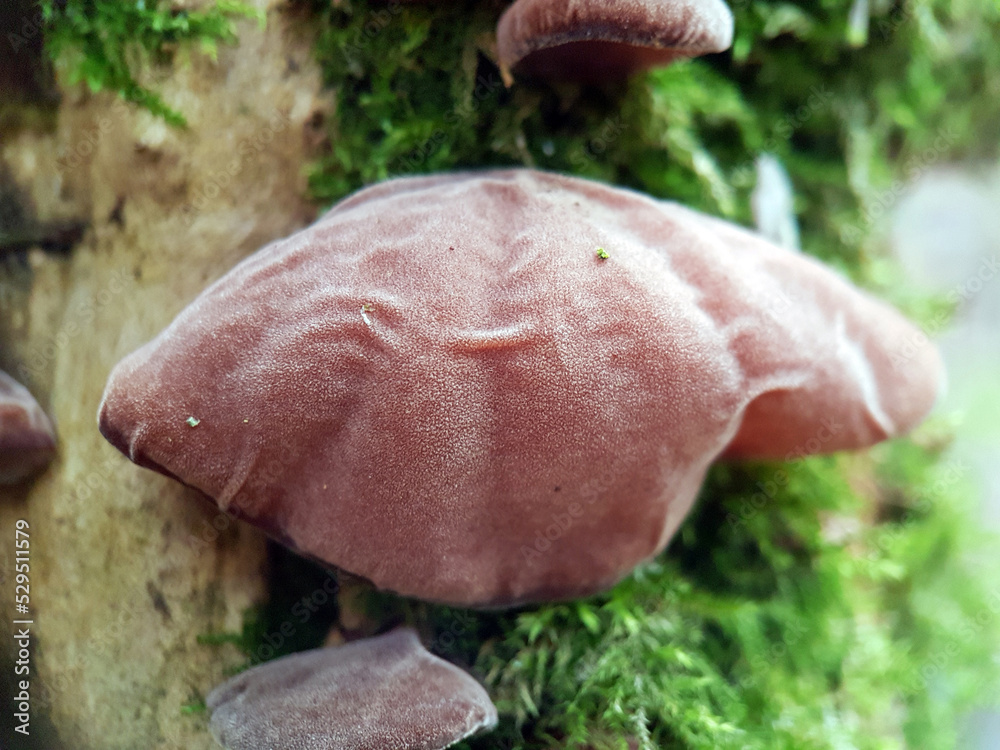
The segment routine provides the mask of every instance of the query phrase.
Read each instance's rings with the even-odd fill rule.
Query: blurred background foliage
[[[409,620],[444,657],[469,666],[487,683],[502,713],[499,731],[466,744],[467,748],[564,747],[827,749],[953,748],[960,714],[974,705],[996,705],[1000,646],[1000,578],[991,562],[995,542],[976,528],[968,468],[945,453],[953,429],[944,415],[912,435],[862,454],[812,458],[791,463],[726,465],[713,469],[695,512],[666,552],[607,594],[585,601],[497,613],[470,613],[370,593],[363,607],[384,629]],[[749,225],[755,157],[775,154],[791,176],[804,248],[926,323],[949,310],[948,300],[919,296],[898,283],[899,273],[876,231],[909,182],[939,164],[996,162],[1000,130],[1000,9],[994,0],[738,0],[733,50],[598,88],[518,82],[507,88],[495,64],[493,29],[504,5],[491,0],[418,4],[356,0],[299,0],[317,24],[316,54],[337,102],[325,155],[309,167],[311,192],[321,206],[364,185],[393,176],[499,165],[526,165],[619,183]],[[137,83],[132,67],[145,55],[169,55],[176,42],[192,42],[211,54],[216,43],[232,41],[233,19],[250,11],[231,1],[194,13],[159,4],[45,0],[47,46],[71,80],[114,91],[180,125],[184,117]],[[314,589],[318,573],[288,576],[288,561],[275,566],[282,598]],[[268,612],[255,613],[239,640],[253,655],[268,627]],[[321,627],[283,650],[319,645]],[[326,622],[336,626],[339,614],[331,607]]]

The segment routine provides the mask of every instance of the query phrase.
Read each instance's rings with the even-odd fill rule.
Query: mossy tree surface
[[[176,126],[185,126],[184,114],[169,106],[155,91],[140,83],[135,72],[149,63],[166,62],[179,45],[192,44],[202,53],[214,58],[219,44],[235,42],[234,19],[240,17],[263,18],[239,0],[222,0],[201,10],[177,8],[161,0],[122,2],[115,0],[42,0],[39,5],[40,17],[45,29],[46,46],[51,56],[63,67],[68,84],[84,83],[93,93],[104,90],[114,91],[127,101],[142,106]]]
[[[994,658],[1000,644],[1000,587],[973,553],[988,544],[972,530],[968,468],[945,453],[950,431],[943,417],[914,435],[862,454],[715,467],[695,511],[666,552],[608,593],[589,600],[502,613],[474,613],[375,596],[386,627],[407,619],[421,628],[437,652],[472,669],[488,684],[502,714],[499,731],[464,744],[471,748],[553,747],[641,748],[952,748],[957,716],[969,706],[996,702]],[[607,89],[502,83],[492,53],[492,31],[503,6],[487,1],[425,5],[318,0],[309,5],[320,30],[317,54],[338,101],[326,157],[312,167],[311,185],[318,202],[331,203],[365,184],[399,175],[499,165],[529,165],[623,184],[748,224],[755,155],[772,152],[786,165],[794,185],[804,248],[929,323],[948,311],[943,300],[919,299],[890,283],[898,277],[872,232],[899,195],[899,184],[948,159],[995,158],[1000,129],[1000,11],[994,3],[962,1],[873,2],[863,24],[843,0],[789,2],[750,0],[736,4],[737,33],[732,52],[659,70]],[[51,48],[89,55],[80,20],[51,10]],[[129,94],[134,77],[110,76],[102,62],[94,80],[156,110],[156,101]],[[295,646],[316,645],[318,630]]]

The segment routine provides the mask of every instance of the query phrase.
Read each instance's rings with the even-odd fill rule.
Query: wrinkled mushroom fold
[[[12,484],[20,482],[41,471],[52,459],[56,446],[55,432],[52,423],[29,391],[6,373],[0,371],[0,484]]]
[[[540,78],[597,82],[621,78],[640,70],[668,64],[676,59],[724,51],[732,44],[734,18],[723,0],[516,0],[502,15],[497,28],[497,43],[501,69]]]
[[[343,646],[302,652],[253,667],[214,689],[206,700],[211,713],[211,732],[226,750],[440,750],[498,723],[496,710],[483,687],[463,671],[426,651],[412,629],[405,628]]]
[[[133,461],[182,480],[295,549],[404,595],[456,604],[490,606],[575,597],[605,589],[664,547],[689,511],[710,463],[721,456],[778,457],[866,446],[915,426],[935,401],[941,369],[937,352],[904,317],[814,260],[775,246],[752,232],[671,203],[589,181],[526,169],[406,178],[377,185],[343,200],[315,224],[252,255],[202,294],[160,336],[121,362],[112,372],[99,413],[101,432]]]

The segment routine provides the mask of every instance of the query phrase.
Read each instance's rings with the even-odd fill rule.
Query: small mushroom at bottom
[[[210,693],[206,703],[212,712],[210,728],[221,745],[230,750],[441,750],[497,723],[497,712],[483,687],[460,669],[426,651],[411,628],[400,628],[387,634],[337,647],[303,652],[256,666],[230,679]]]
[[[27,389],[4,372],[0,371],[0,484],[15,484],[31,476],[46,466],[53,456],[56,445],[55,433],[51,421]]]

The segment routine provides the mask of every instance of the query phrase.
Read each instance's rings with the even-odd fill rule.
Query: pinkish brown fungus
[[[52,423],[28,390],[4,372],[0,371],[0,484],[12,484],[20,482],[43,469],[51,460],[55,452],[56,440]]]
[[[592,82],[620,78],[636,71],[668,64],[676,59],[724,51],[732,44],[733,16],[723,0],[516,0],[502,15],[497,28],[497,41],[500,66],[509,80],[510,71],[535,77]]]
[[[210,727],[217,741],[230,750],[440,750],[497,723],[497,712],[485,691],[471,676],[425,650],[412,629],[399,629],[387,634],[338,647],[307,651],[253,667],[216,688],[206,699],[212,713]]]
[[[585,180],[524,169],[399,179],[361,191],[337,205],[313,225],[252,255],[204,292],[160,336],[121,362],[110,376],[99,416],[102,433],[133,461],[184,481],[299,551],[405,595],[463,605],[501,605],[586,595],[609,587],[639,563],[662,550],[691,507],[708,465],[721,455],[766,457],[863,447],[910,429],[929,411],[937,393],[940,365],[934,346],[910,347],[921,333],[896,312],[809,257],[777,247],[756,234],[677,205]]]

